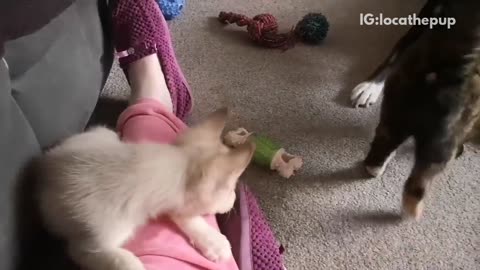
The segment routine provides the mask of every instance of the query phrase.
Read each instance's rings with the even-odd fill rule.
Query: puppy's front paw
[[[222,234],[212,229],[211,231],[205,233],[200,236],[196,237],[196,239],[192,239],[193,244],[202,254],[204,256],[208,259],[214,262],[222,262],[230,259],[233,255],[232,256],[231,246],[227,238]]]
[[[354,107],[368,107],[377,101],[381,94],[384,86],[384,82],[378,82],[366,81],[359,84],[352,90],[351,97],[351,102]]]

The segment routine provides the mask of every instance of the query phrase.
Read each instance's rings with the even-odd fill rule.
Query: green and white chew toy
[[[234,147],[245,143],[248,138],[251,137],[256,145],[256,150],[253,157],[253,162],[261,166],[270,168],[272,170],[276,170],[279,174],[281,176],[285,178],[289,178],[295,174],[295,172],[301,168],[303,164],[302,158],[288,153],[282,148],[266,137],[257,135],[253,137],[252,133],[243,128],[239,128],[236,130],[230,131],[225,135],[224,140],[227,145]]]

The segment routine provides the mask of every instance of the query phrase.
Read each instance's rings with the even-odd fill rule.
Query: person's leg
[[[151,99],[156,100],[165,105],[166,108],[171,112],[173,112],[172,98],[169,91],[158,59],[155,54],[151,54],[137,61],[130,64],[128,71],[132,93],[130,97],[130,103],[132,104],[142,99]]]
[[[120,63],[120,65],[125,72],[131,83],[132,81],[130,68],[132,63],[149,55],[156,54],[158,58],[163,74],[158,74],[156,79],[149,78],[155,80],[154,84],[165,84],[169,91],[172,101],[172,110],[177,117],[184,120],[190,112],[192,107],[192,101],[189,86],[181,69],[178,64],[172,44],[171,38],[167,24],[155,0],[118,0],[114,3],[113,10],[113,31],[115,46]],[[151,68],[147,68],[153,73],[156,72]]]
[[[123,139],[136,142],[145,141],[153,141],[161,143],[172,143],[178,133],[186,127],[182,121],[173,115],[173,108],[171,95],[165,82],[164,76],[158,59],[155,53],[147,56],[129,64],[128,69],[128,75],[130,79],[131,95],[129,100],[131,105],[120,115],[118,123],[118,128]]]

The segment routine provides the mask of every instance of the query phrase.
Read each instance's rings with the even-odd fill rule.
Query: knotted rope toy
[[[243,128],[238,128],[237,130],[229,131],[224,137],[224,142],[231,147],[235,147],[244,144],[250,136],[256,145],[256,149],[253,158],[253,162],[263,167],[269,168],[278,172],[281,177],[290,178],[298,170],[303,166],[303,162],[302,158],[286,152],[284,148],[282,148],[266,137],[257,135],[253,136],[252,133]]]
[[[301,41],[308,44],[318,44],[326,38],[329,28],[329,24],[325,16],[320,13],[310,13],[304,16],[290,32],[284,33],[278,33],[278,24],[276,18],[270,14],[259,14],[252,18],[243,15],[230,12],[225,12],[221,11],[218,17],[219,21],[225,24],[236,24],[239,26],[247,26],[248,36],[255,42],[260,45],[271,48],[277,48],[285,50],[292,48],[296,42]]]

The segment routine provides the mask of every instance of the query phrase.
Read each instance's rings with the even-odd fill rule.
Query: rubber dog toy
[[[166,20],[171,20],[180,15],[185,5],[185,0],[156,0],[157,4],[159,5],[160,9]]]
[[[298,40],[309,44],[318,44],[326,38],[329,29],[329,25],[328,21],[324,15],[320,13],[310,13],[304,16],[290,32],[286,33],[278,33],[278,24],[276,19],[273,15],[267,14],[261,14],[251,18],[244,15],[230,12],[225,12],[221,11],[218,17],[219,21],[225,24],[236,24],[239,26],[247,26],[248,36],[255,42],[260,45],[271,48],[279,48],[285,50],[292,48]]]
[[[303,165],[303,161],[301,157],[293,155],[289,153],[266,137],[262,136],[252,136],[252,133],[243,128],[239,128],[239,129],[228,132],[224,138],[225,143],[231,147],[235,147],[244,143],[251,136],[256,145],[256,150],[253,157],[253,162],[263,167],[269,168],[278,172],[281,177],[288,178],[294,175],[296,171],[300,169]]]

